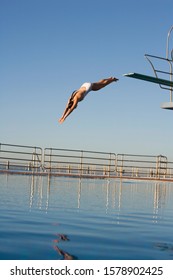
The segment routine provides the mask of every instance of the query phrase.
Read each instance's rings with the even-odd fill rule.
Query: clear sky
[[[144,57],[145,53],[166,57],[166,41],[168,31],[173,24],[173,0],[55,0],[0,0],[0,139],[0,143],[6,143],[46,147],[102,151],[118,153],[145,154],[157,155],[162,154],[173,160],[173,131],[172,127],[173,111],[160,109],[160,103],[169,101],[169,92],[160,89],[158,85],[124,77],[124,73],[137,72],[149,75],[153,75],[151,67]],[[120,82],[112,84],[98,92],[91,92],[61,126],[57,120],[61,115],[71,92],[87,81],[93,82],[111,76],[117,76]]]

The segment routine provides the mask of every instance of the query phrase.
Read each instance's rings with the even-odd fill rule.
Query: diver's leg
[[[118,79],[114,77],[110,77],[110,78],[100,80],[100,81],[93,83],[92,84],[92,90],[95,91],[99,90],[103,88],[113,82],[117,81]]]

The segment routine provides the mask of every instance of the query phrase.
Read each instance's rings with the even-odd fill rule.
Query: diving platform
[[[128,77],[137,79],[153,83],[159,84],[161,87],[161,85],[168,86],[170,89],[170,102],[165,102],[161,104],[161,108],[164,109],[166,109],[173,110],[172,94],[173,86],[173,81],[163,79],[151,76],[141,74],[137,73],[127,73],[129,74],[124,74],[125,77]]]
[[[173,110],[173,102],[165,102],[161,104],[161,108],[164,109],[166,109]]]
[[[166,109],[173,110],[173,49],[170,48],[169,44],[171,32],[173,31],[173,26],[171,26],[170,30],[169,30],[167,38],[166,53],[166,57],[161,57],[153,55],[145,54],[145,57],[148,61],[151,66],[155,76],[150,76],[142,74],[136,73],[132,73],[124,74],[123,76],[137,79],[157,84],[159,85],[161,89],[168,90],[170,98],[169,97],[169,102],[166,102],[161,104],[161,108]],[[156,63],[162,64],[162,68],[164,65],[164,69],[160,69],[156,68]]]
[[[158,78],[151,76],[141,74],[137,73],[127,73],[129,74],[124,74],[124,76],[128,77],[142,80],[158,84],[168,86],[172,88],[173,88],[173,81],[166,80],[164,79]]]

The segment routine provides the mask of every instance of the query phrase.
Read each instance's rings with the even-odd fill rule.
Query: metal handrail
[[[170,60],[166,58],[161,57],[147,54],[145,54],[145,58],[147,59],[151,66],[154,72],[156,78],[159,78],[157,73],[164,74],[170,75],[169,76],[169,80],[172,81],[173,71],[172,60]],[[153,63],[150,58],[153,58],[162,60],[168,62],[170,69],[170,71],[169,72],[165,71],[159,70],[155,68]],[[168,90],[171,90],[172,92],[172,87],[166,87],[160,84],[159,83],[160,88]]]
[[[105,168],[109,174],[116,171],[115,170],[116,156],[114,153],[98,152],[92,151],[74,150],[64,149],[45,148],[44,151],[44,170],[49,170],[49,171],[58,169],[63,168],[69,170],[69,168],[74,171],[78,171],[80,173],[83,171],[87,171],[87,173],[90,168],[92,172],[101,172],[101,171],[105,172]],[[60,165],[64,165],[63,167]]]
[[[172,25],[169,31],[168,31],[166,47],[166,58],[165,58],[158,56],[146,54],[145,55],[146,58],[150,64],[153,70],[156,77],[157,79],[158,77],[158,73],[163,74],[167,74],[169,75],[169,79],[172,83],[173,79],[173,64],[172,66],[173,60],[172,54],[173,52],[173,48],[170,53],[169,48],[169,46],[170,36],[173,29],[173,27]],[[162,60],[166,61],[169,65],[169,72],[159,70],[155,69],[154,65],[151,60],[151,58]],[[162,86],[164,85],[159,84],[160,88],[167,90],[169,90],[170,94],[170,102],[172,102],[173,88],[168,86],[169,87]],[[170,57],[172,58],[169,58]]]
[[[171,162],[168,162],[168,161],[167,157],[162,155],[154,156],[148,156],[148,161],[142,159],[147,157],[146,156],[138,155],[118,154],[117,157],[117,173],[121,174],[120,175],[120,176],[124,176],[128,174],[132,174],[130,175],[133,176],[135,171],[137,177],[144,176],[148,177],[149,176],[154,176],[157,178],[164,177],[168,174],[168,170],[173,172],[173,167],[171,167]],[[135,161],[134,157],[138,158]]]
[[[22,170],[25,169],[36,170],[34,169],[42,168],[42,148],[38,147],[27,146],[21,145],[6,144],[0,143],[0,169],[2,170],[3,168],[8,169],[14,169],[17,167]]]
[[[25,173],[30,174],[52,175],[69,176],[83,176],[95,178],[97,177],[102,178],[127,178],[138,179],[142,178],[151,179],[164,179],[164,178],[173,180],[173,162],[169,162],[166,156],[160,155],[155,156],[151,155],[120,154],[100,152],[77,150],[47,148],[43,150],[39,147],[25,146],[5,144],[0,144],[0,172],[18,172],[21,174]]]
[[[173,26],[171,26],[170,31],[169,29],[167,37],[166,50],[166,57],[168,60],[169,56],[169,41],[171,33],[173,29]],[[172,54],[172,51],[171,52]],[[172,59],[173,61],[173,58]]]

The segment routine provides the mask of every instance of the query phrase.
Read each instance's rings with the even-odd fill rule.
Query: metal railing
[[[146,178],[157,178],[155,179],[164,178],[173,178],[173,162],[169,162],[166,156],[160,155],[156,156],[146,155],[140,155],[122,154],[118,154],[117,157],[117,163],[116,167],[117,175],[121,177],[131,177],[142,178],[140,177]]]
[[[167,35],[166,50],[166,57],[162,57],[153,55],[145,54],[146,59],[147,59],[151,66],[154,72],[156,78],[160,78],[160,74],[162,79],[168,76],[169,74],[169,81],[172,82],[173,80],[173,48],[171,51],[170,48],[170,37],[173,30],[173,26],[172,25]],[[172,102],[173,92],[173,88],[170,86],[164,86],[160,84],[160,88],[164,89],[169,90],[170,94],[170,102]],[[159,69],[158,69],[155,64],[157,62],[162,63],[163,61],[162,68],[164,66],[164,70],[160,70],[160,66]],[[168,67],[165,68],[165,65],[166,66]],[[166,65],[165,63],[166,61]]]
[[[0,173],[14,173],[25,174],[44,175],[65,176],[93,178],[111,178],[134,179],[161,180],[173,180],[173,162],[169,161],[166,156],[160,155],[157,156],[147,155],[119,154],[101,152],[77,150],[63,149],[47,148],[43,149],[39,147],[26,146],[6,144],[0,144]]]
[[[156,78],[162,78],[167,79],[168,75],[169,77],[169,81],[172,82],[173,80],[173,62],[172,58],[170,61],[170,59],[157,56],[146,54],[145,55],[146,59],[147,59],[151,66],[154,72]],[[165,65],[168,65],[169,69],[167,70],[165,66],[164,69],[166,70],[161,70],[156,68],[156,64],[155,66],[157,59],[160,63],[162,61],[168,63]],[[168,86],[164,86],[160,84],[160,88],[172,91],[172,87]],[[164,66],[163,64],[162,67]],[[161,63],[160,64],[161,66]]]
[[[46,172],[53,173],[61,173],[75,175],[83,175],[106,176],[110,176],[110,174],[115,174],[116,159],[116,155],[114,153],[110,153],[90,151],[76,150],[62,149],[48,148],[44,148],[44,154],[43,167]]]
[[[4,144],[0,144],[0,171],[6,170],[13,171],[21,171],[26,172],[24,171],[32,172],[36,172],[40,171],[40,168],[42,168],[42,149],[39,147],[24,146],[18,145]]]

